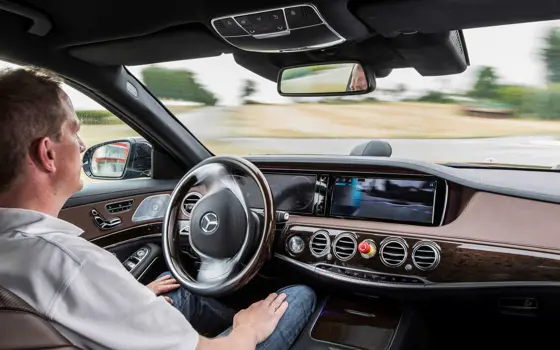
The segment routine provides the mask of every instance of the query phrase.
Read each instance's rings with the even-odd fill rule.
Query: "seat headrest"
[[[392,153],[392,147],[388,142],[376,140],[374,140],[361,144],[355,147],[350,153],[351,156],[367,156],[386,157],[390,157]]]

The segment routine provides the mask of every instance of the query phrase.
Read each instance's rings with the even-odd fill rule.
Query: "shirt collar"
[[[15,230],[31,235],[38,235],[55,232],[78,236],[82,234],[83,230],[76,226],[70,223],[55,217],[36,211],[17,208],[0,208],[0,233]]]

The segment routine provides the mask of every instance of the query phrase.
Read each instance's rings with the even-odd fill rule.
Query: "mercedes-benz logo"
[[[211,212],[207,212],[202,218],[200,222],[200,225],[205,234],[211,234],[215,232],[218,229],[219,225],[219,221],[218,217],[215,213]]]

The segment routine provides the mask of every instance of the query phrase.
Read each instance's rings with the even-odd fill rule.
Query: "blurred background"
[[[491,162],[551,168],[560,164],[560,21],[543,22],[464,30],[471,66],[462,74],[438,77],[422,77],[413,69],[394,70],[388,77],[377,79],[377,90],[367,95],[332,98],[287,98],[278,95],[276,83],[265,79],[236,64],[230,55],[202,59],[127,67],[188,129],[215,154],[247,155],[252,154],[348,154],[354,146],[371,139],[387,140],[393,146],[393,157],[411,158],[434,162]],[[98,104],[74,89],[64,86],[82,122],[81,136],[87,145],[137,135],[133,130]]]

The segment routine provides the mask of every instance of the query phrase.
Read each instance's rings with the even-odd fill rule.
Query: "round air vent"
[[[330,242],[330,238],[328,232],[323,230],[321,230],[314,233],[310,239],[310,250],[313,256],[318,257],[326,256],[329,252]]]
[[[419,241],[414,247],[412,253],[412,259],[415,266],[419,269],[424,271],[431,270],[438,266],[441,258],[441,250],[439,246],[434,242],[430,241]]]
[[[183,214],[187,216],[191,216],[192,210],[194,206],[202,197],[201,193],[195,192],[191,192],[187,194],[183,200],[181,207]]]
[[[395,268],[400,266],[404,264],[406,260],[408,253],[408,245],[405,240],[395,237],[388,237],[381,243],[380,250],[380,258],[383,264],[389,267]]]
[[[333,243],[333,250],[334,254],[338,259],[342,261],[346,261],[352,258],[355,254],[357,250],[357,242],[353,234],[349,233],[343,233],[338,235],[335,239]]]

